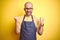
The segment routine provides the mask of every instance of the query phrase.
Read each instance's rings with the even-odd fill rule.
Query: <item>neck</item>
[[[30,17],[32,15],[25,15],[26,17]]]

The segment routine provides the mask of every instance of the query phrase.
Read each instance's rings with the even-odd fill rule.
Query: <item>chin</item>
[[[29,16],[33,14],[29,13],[27,15]]]
[[[27,16],[31,16],[29,15],[31,14],[27,15]]]

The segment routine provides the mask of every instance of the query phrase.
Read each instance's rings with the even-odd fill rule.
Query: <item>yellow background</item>
[[[1,8],[0,13],[0,40],[18,40],[19,39],[19,35],[16,35],[14,31],[15,25],[14,17],[16,16],[20,16],[24,14],[24,9],[23,11],[24,7],[24,3],[28,1],[32,2],[34,7],[33,14],[34,15],[38,18],[42,17],[40,16],[44,17],[44,23],[45,23],[43,35],[39,36],[37,33],[37,40],[60,40],[59,37],[60,39],[60,33],[59,35],[60,31],[60,13],[59,6],[60,8],[59,4],[60,6],[60,1],[58,0],[1,0],[0,3],[1,3],[0,10]]]

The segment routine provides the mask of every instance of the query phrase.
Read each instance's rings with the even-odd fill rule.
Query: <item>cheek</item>
[[[29,10],[24,10],[27,12]]]
[[[34,10],[29,10],[32,11]]]
[[[28,10],[24,9],[25,12]]]

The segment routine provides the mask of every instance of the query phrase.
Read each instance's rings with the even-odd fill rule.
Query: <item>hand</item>
[[[42,17],[40,17],[40,24],[43,25],[44,23],[44,18]]]

